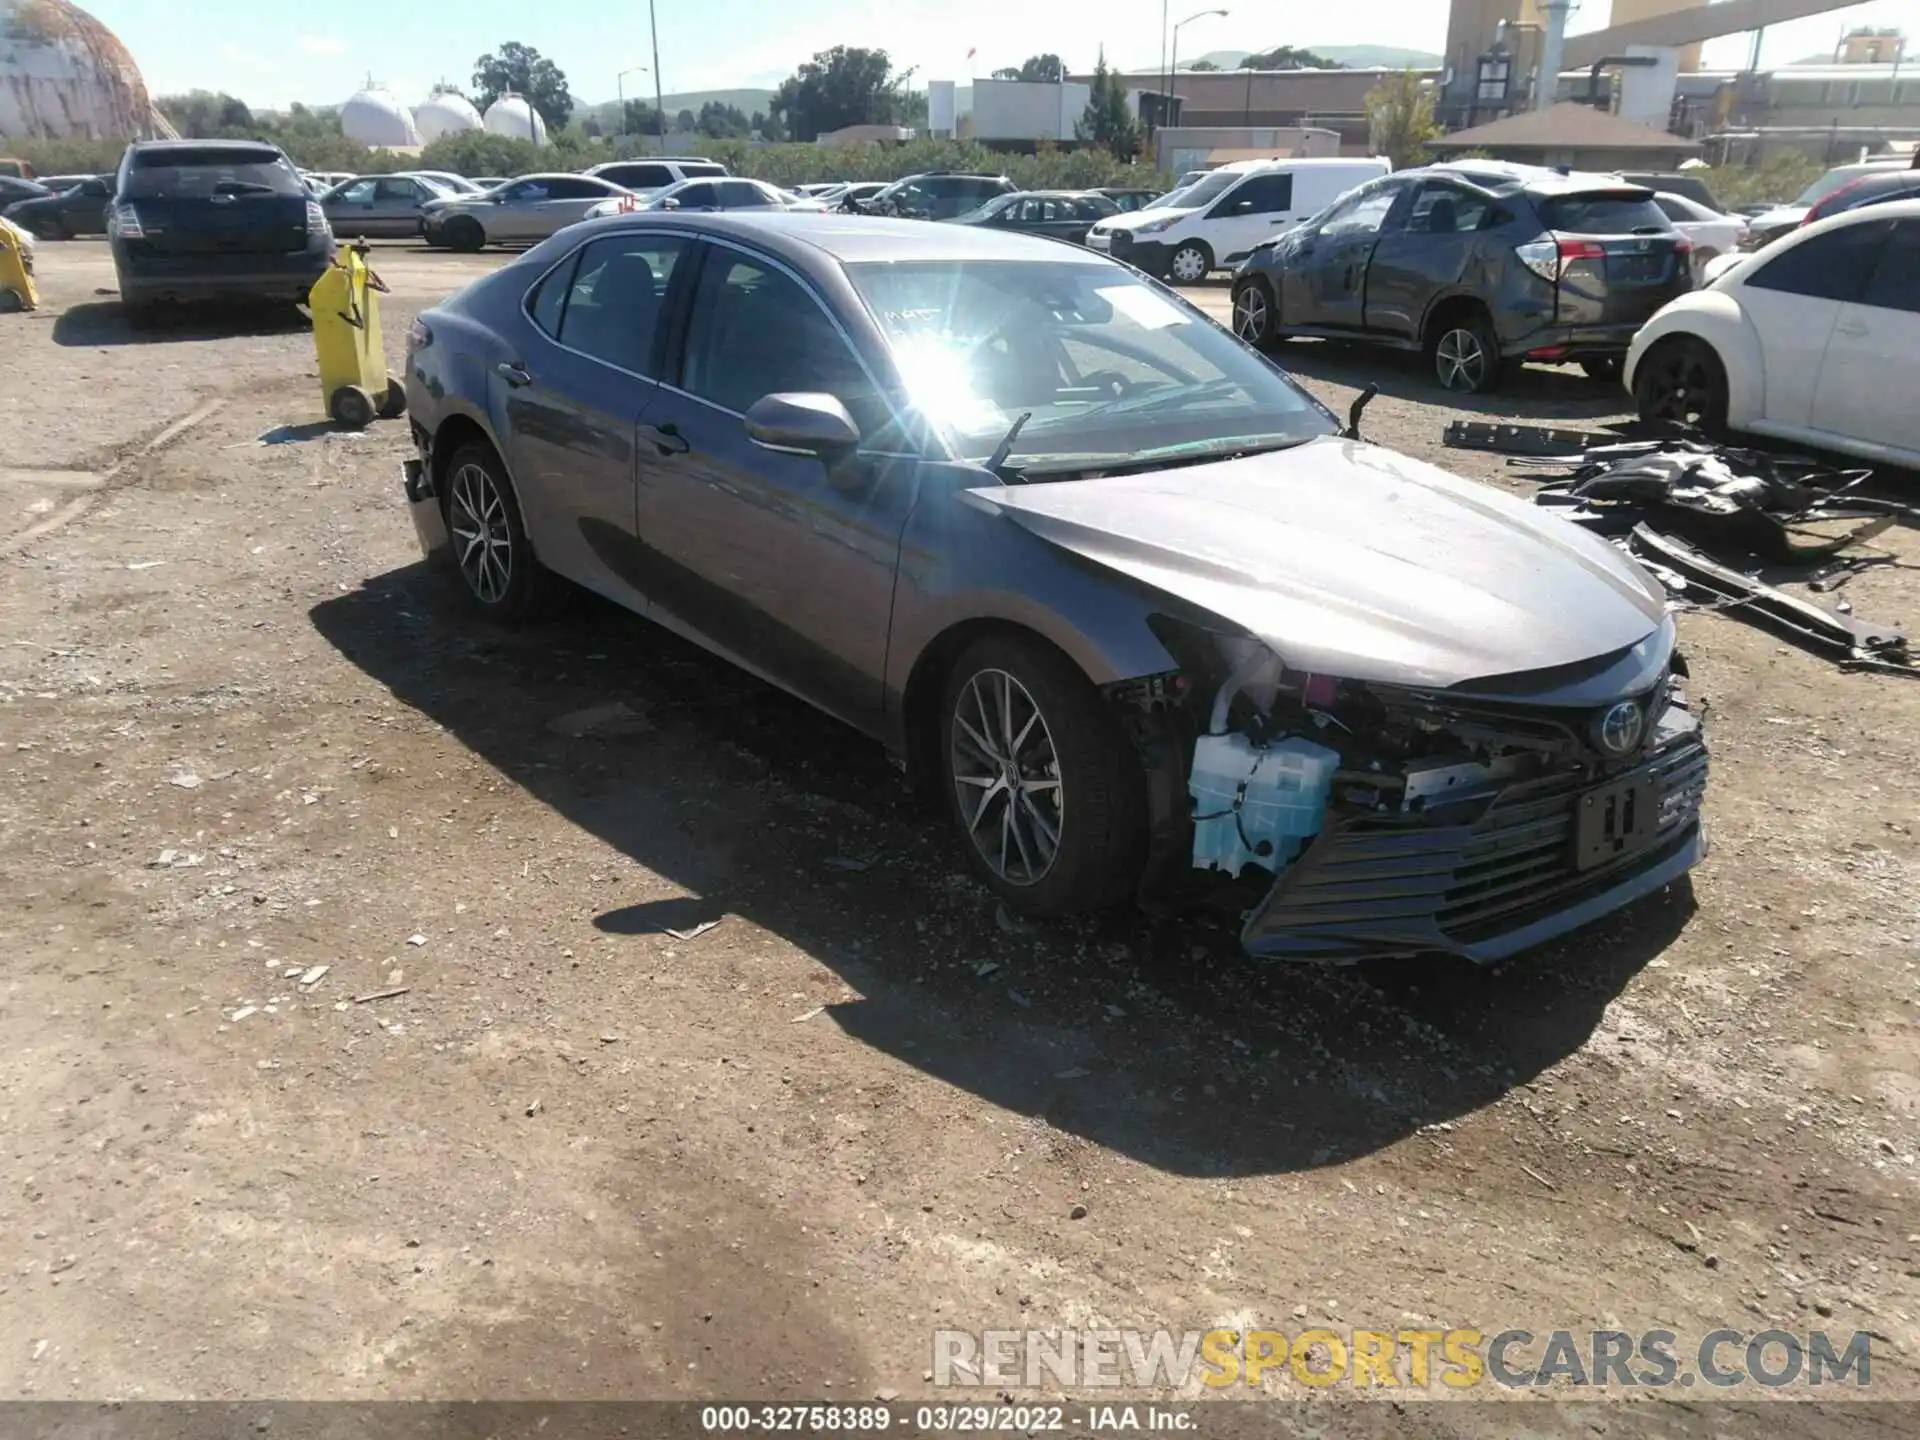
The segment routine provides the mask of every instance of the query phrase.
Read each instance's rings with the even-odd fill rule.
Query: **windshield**
[[[1016,199],[1023,198],[1015,195],[1000,195],[992,198],[980,205],[959,215],[955,218],[962,221],[980,221],[1008,208]]]
[[[1811,206],[1861,177],[1862,171],[1855,169],[1836,169],[1823,175],[1804,190],[1794,203],[1798,206]]]
[[[1036,468],[1082,466],[1138,459],[1149,453],[1303,441],[1338,429],[1328,413],[1275,369],[1211,321],[1119,267],[1101,263],[997,260],[852,263],[847,274],[887,335],[911,406],[943,427],[960,455],[978,461],[991,455],[1017,417],[1030,412],[1011,457]]]
[[[1183,190],[1178,190],[1154,203],[1150,208],[1157,210],[1176,208],[1190,209],[1205,206],[1223,194],[1243,177],[1240,172],[1213,171]]]

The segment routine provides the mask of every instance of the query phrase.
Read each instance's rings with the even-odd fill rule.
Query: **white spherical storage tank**
[[[139,70],[118,37],[91,16],[65,0],[0,0],[0,139],[139,138],[161,131]]]
[[[484,122],[487,132],[506,137],[531,140],[536,144],[545,144],[547,139],[547,126],[537,110],[521,97],[507,94],[498,100],[486,111]]]
[[[482,116],[465,97],[454,91],[440,91],[432,95],[413,111],[414,123],[423,142],[430,143],[444,135],[483,129]]]
[[[410,112],[400,101],[382,87],[370,85],[353,96],[341,107],[340,118],[343,131],[349,140],[368,147],[401,148],[418,148],[422,142]]]

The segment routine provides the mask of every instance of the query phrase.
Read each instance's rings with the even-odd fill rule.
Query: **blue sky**
[[[155,93],[202,88],[234,92],[252,104],[339,103],[371,75],[414,103],[440,78],[466,85],[476,56],[509,39],[530,44],[560,64],[576,96],[592,101],[614,98],[618,71],[651,62],[645,3],[578,0],[345,0],[295,7],[244,0],[82,0],[131,50]],[[879,46],[923,77],[964,79],[1039,52],[1056,51],[1074,68],[1090,67],[1101,42],[1111,60],[1138,66],[1158,62],[1162,8],[1158,0],[694,0],[657,0],[661,67],[666,92],[774,84],[816,50],[838,43]],[[1182,53],[1260,45],[1385,43],[1440,51],[1445,38],[1445,0],[1368,0],[1352,7],[1284,0],[1235,8],[1226,19],[1201,19],[1181,32]],[[1776,64],[1832,48],[1842,28],[1865,24],[1902,27],[1920,43],[1920,0],[1876,0],[1769,32],[1764,60]],[[1588,0],[1575,12],[1574,31],[1604,26],[1609,0]],[[1710,49],[1709,64],[1744,61],[1745,41],[1735,39]],[[626,78],[628,95],[652,90],[651,74]],[[1174,18],[1205,6],[1205,0],[1180,0]]]

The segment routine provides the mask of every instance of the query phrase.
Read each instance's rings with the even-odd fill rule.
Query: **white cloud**
[[[266,74],[275,72],[278,67],[274,62],[234,44],[225,44],[220,50],[221,59],[228,65],[254,73]]]
[[[348,47],[346,42],[338,37],[308,34],[301,34],[298,40],[299,49],[306,55],[316,58],[333,58],[343,55]]]

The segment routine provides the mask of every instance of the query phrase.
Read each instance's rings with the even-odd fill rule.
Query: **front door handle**
[[[690,448],[690,442],[680,435],[672,421],[656,426],[642,424],[636,428],[640,439],[653,444],[662,455],[685,454]]]
[[[532,384],[532,375],[518,362],[504,361],[496,365],[496,373],[515,389]]]

